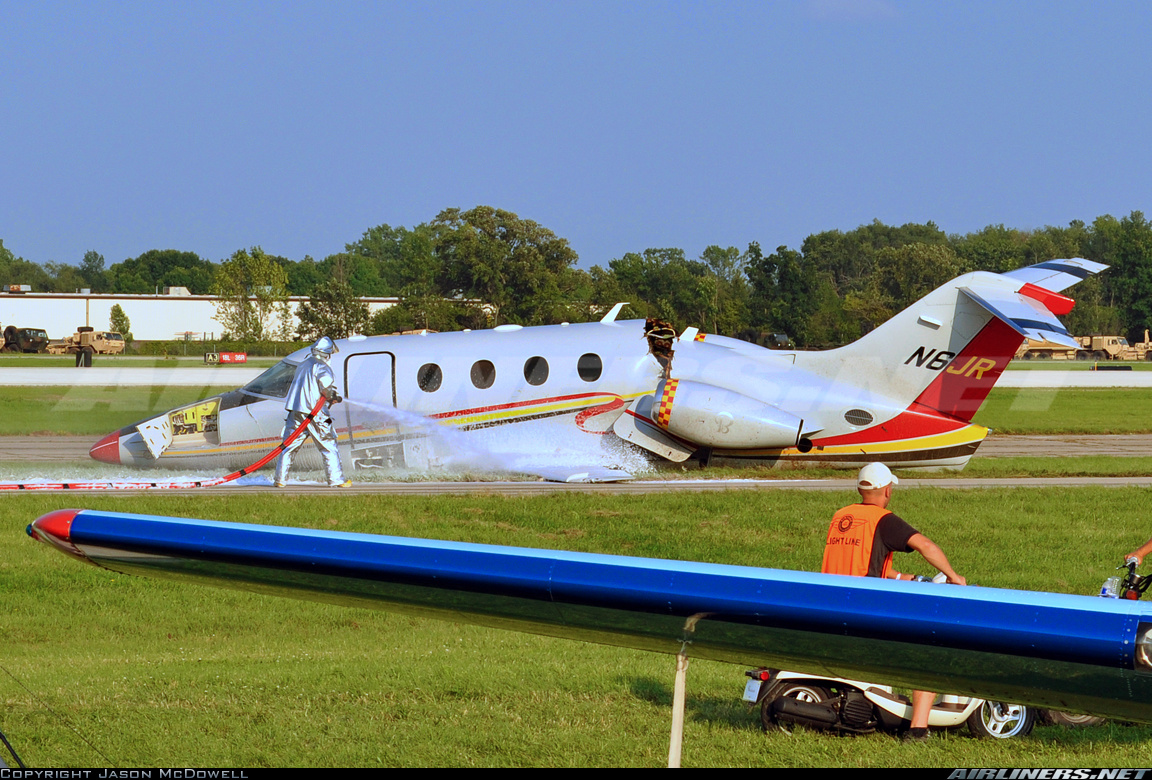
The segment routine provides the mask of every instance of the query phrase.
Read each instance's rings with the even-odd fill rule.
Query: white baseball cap
[[[874,462],[863,467],[860,471],[858,477],[858,488],[864,490],[879,490],[890,484],[894,485],[898,484],[898,479],[884,463]]]

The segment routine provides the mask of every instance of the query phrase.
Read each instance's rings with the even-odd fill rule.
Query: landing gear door
[[[348,431],[353,465],[363,467],[400,465],[400,433],[393,410],[396,406],[395,379],[395,359],[392,352],[351,354],[344,363],[344,402],[336,407],[337,416],[342,416]]]
[[[150,453],[154,459],[158,459],[172,443],[173,437],[171,421],[168,415],[163,415],[154,419],[138,424],[137,429],[144,441]]]

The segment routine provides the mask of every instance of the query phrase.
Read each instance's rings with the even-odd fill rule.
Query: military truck
[[[107,354],[119,354],[124,352],[125,346],[125,340],[121,334],[114,332],[96,332],[91,326],[80,326],[76,333],[62,340],[49,342],[47,349],[50,354],[74,354],[78,355]]]
[[[1104,335],[1074,337],[1079,346],[1075,349],[1049,342],[1026,339],[1013,357],[1024,360],[1043,359],[1061,360],[1128,361],[1152,360],[1152,343],[1149,339],[1149,331],[1145,330],[1144,341],[1131,345],[1124,336]]]
[[[1083,336],[1076,339],[1082,347],[1076,351],[1076,358],[1082,360],[1111,360],[1130,361],[1149,360],[1152,344],[1149,340],[1149,331],[1145,330],[1143,341],[1131,345],[1123,336]]]
[[[45,330],[37,328],[19,328],[10,325],[4,329],[3,335],[4,339],[3,344],[0,348],[3,352],[41,353],[45,351],[49,340]]]

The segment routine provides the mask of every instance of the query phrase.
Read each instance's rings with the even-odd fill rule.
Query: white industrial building
[[[90,326],[97,330],[111,330],[110,317],[113,306],[119,304],[128,318],[134,340],[150,341],[181,339],[210,341],[220,337],[225,328],[216,318],[218,297],[190,295],[184,287],[166,288],[163,294],[137,295],[77,293],[73,294],[41,293],[6,290],[0,293],[0,328],[8,326],[44,328],[51,339],[60,339],[73,334],[78,326]],[[398,298],[362,298],[372,313],[396,304]],[[295,333],[297,307],[308,297],[289,297],[290,331]]]

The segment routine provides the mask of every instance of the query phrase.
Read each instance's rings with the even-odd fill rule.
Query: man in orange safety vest
[[[886,508],[898,481],[887,466],[879,462],[866,465],[859,472],[857,486],[862,501],[843,508],[835,513],[829,527],[822,567],[823,573],[914,580],[914,575],[901,574],[892,568],[892,558],[895,552],[917,552],[929,563],[945,575],[949,583],[965,585],[967,580],[954,571],[941,548]],[[927,736],[928,717],[936,694],[930,692],[914,691],[910,738],[921,739]]]

